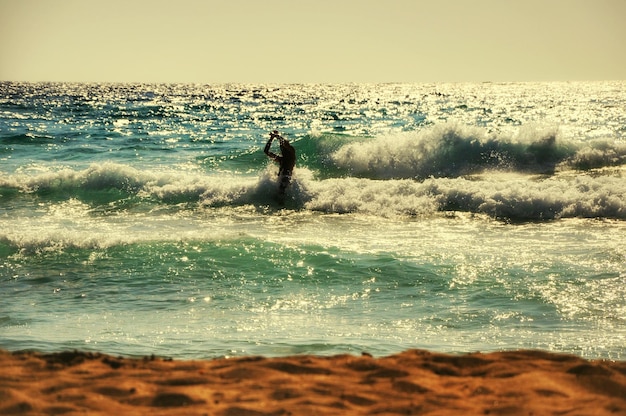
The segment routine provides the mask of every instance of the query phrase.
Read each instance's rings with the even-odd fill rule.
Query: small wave
[[[54,201],[74,198],[94,204],[106,204],[123,201],[132,198],[137,203],[170,204],[195,203],[207,207],[234,205],[238,206],[249,204],[260,205],[276,203],[276,192],[278,188],[274,166],[267,164],[264,170],[257,172],[256,176],[229,174],[207,174],[203,172],[142,170],[127,165],[110,162],[95,164],[84,170],[63,169],[29,174],[21,173],[0,177],[0,198],[15,198],[21,195],[32,195]],[[303,168],[298,170],[298,178],[312,177],[311,172]],[[294,193],[301,193],[299,189],[302,180],[295,179],[292,188]],[[297,195],[291,195],[290,201],[298,200]]]
[[[201,172],[163,172],[146,170],[142,171],[125,165],[106,162],[81,171],[63,170],[32,175],[16,174],[0,179],[0,198],[13,199],[29,193],[54,201],[73,199],[85,202],[95,208],[100,204],[125,210],[145,203],[150,211],[159,206],[176,207],[182,203],[183,209],[253,206],[258,208],[306,210],[330,213],[360,213],[385,216],[404,215],[419,216],[444,211],[461,211],[517,220],[538,220],[574,217],[598,217],[626,219],[626,183],[623,179],[623,169],[619,168],[581,172],[570,171],[548,176],[495,172],[463,177],[439,178],[431,177],[422,181],[410,179],[373,179],[353,177],[318,179],[313,171],[303,168],[298,168],[283,202],[277,199],[277,183],[274,166],[269,165],[255,175],[212,175]]]
[[[30,133],[28,133],[11,135],[2,137],[0,137],[0,143],[7,145],[35,145],[48,144],[54,141],[55,137],[51,135],[45,135]]]
[[[123,237],[111,235],[104,235],[100,232],[98,235],[88,232],[50,230],[49,232],[27,233],[22,233],[18,235],[14,233],[10,233],[0,236],[0,253],[6,256],[12,255],[16,253],[23,255],[30,255],[54,253],[58,253],[70,250],[84,249],[85,250],[95,250],[133,243],[137,240],[130,237]]]
[[[569,168],[581,170],[588,170],[614,166],[618,166],[626,164],[626,143],[614,142],[600,139],[591,141],[580,147],[573,156],[564,161],[561,165],[564,168]]]
[[[547,220],[573,217],[626,219],[626,181],[621,177],[603,176],[595,178],[587,175],[580,175],[573,178],[553,177],[542,180],[533,180],[526,175],[498,174],[475,178],[433,178],[420,182],[409,180],[391,180],[383,181],[358,178],[334,179],[316,183],[312,187],[311,197],[305,205],[307,209],[338,213],[355,212],[386,216],[403,215],[425,215],[446,211],[460,211],[486,215],[495,218],[520,221],[535,220]]]
[[[616,166],[626,163],[626,145],[604,141],[595,141],[580,143],[563,139],[556,128],[547,129],[528,127],[513,135],[488,133],[485,129],[448,123],[415,132],[376,137],[372,140],[347,144],[333,153],[332,159],[336,165],[352,176],[376,179],[406,178],[421,179],[432,177],[457,177],[479,173],[489,170],[550,174],[562,169],[579,169],[584,170],[607,166]]]
[[[461,178],[440,180],[435,182],[431,179],[426,185],[431,187],[432,194],[436,195],[442,210],[456,209],[464,211],[483,213],[496,218],[505,218],[515,220],[538,220],[581,217],[588,218],[600,217],[605,218],[626,219],[626,182],[620,177],[603,176],[596,178],[586,175],[579,175],[574,178],[551,177],[544,180],[528,180],[526,176],[508,178],[496,175],[479,181],[474,181]]]
[[[148,183],[157,179],[152,173],[147,173],[125,165],[108,162],[100,164],[95,164],[84,170],[63,169],[47,171],[31,174],[21,173],[5,176],[0,180],[0,188],[11,189],[41,195],[62,196],[71,195],[77,191],[106,191],[114,189],[128,193],[135,193]]]

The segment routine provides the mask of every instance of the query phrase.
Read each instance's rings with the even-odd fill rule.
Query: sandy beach
[[[498,352],[485,354],[449,355],[419,350],[409,350],[396,355],[375,359],[365,352],[362,356],[342,355],[329,357],[297,356],[274,358],[252,357],[190,361],[182,361],[153,357],[138,359],[115,357],[98,353],[68,352],[50,354],[0,351],[0,414],[104,414],[267,415],[459,414],[534,415],[595,415],[626,414],[626,361],[585,360],[574,356],[535,351]]]

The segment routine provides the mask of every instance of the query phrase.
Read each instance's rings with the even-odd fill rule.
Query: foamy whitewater
[[[587,83],[300,85],[193,85],[0,83],[0,349],[54,351],[75,349],[133,356],[154,354],[179,358],[203,358],[259,354],[264,355],[362,353],[386,355],[414,347],[444,352],[496,351],[528,348],[571,353],[588,358],[626,359],[626,81]],[[283,202],[278,196],[277,169],[262,151],[269,132],[276,129],[293,142],[298,158],[294,177]]]

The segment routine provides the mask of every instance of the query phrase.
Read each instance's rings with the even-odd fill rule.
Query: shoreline
[[[626,361],[588,360],[572,355],[529,350],[454,355],[420,350],[407,350],[398,354],[376,358],[368,354],[324,356],[302,355],[268,358],[257,356],[203,360],[177,360],[156,357],[126,358],[99,353],[77,351],[54,353],[0,350],[0,414],[168,414],[236,416],[334,414],[340,415],[393,414],[497,414],[516,415],[577,414],[611,415],[626,413]]]

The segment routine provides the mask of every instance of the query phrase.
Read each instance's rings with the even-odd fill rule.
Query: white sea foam
[[[560,169],[587,169],[626,164],[626,144],[613,141],[598,139],[582,142],[564,138],[556,127],[527,126],[514,132],[493,133],[482,128],[454,123],[443,123],[430,128],[409,132],[378,136],[370,140],[356,142],[345,145],[332,154],[332,161],[351,175],[378,179],[401,178],[454,177],[491,170],[539,173],[550,173]]]
[[[431,178],[421,181],[406,179],[392,179],[384,180],[350,177],[319,180],[308,169],[299,169],[286,196],[287,208],[335,213],[353,212],[380,215],[424,215],[442,211],[462,211],[485,214],[500,218],[541,220],[569,217],[601,217],[626,219],[626,184],[620,167],[609,170],[543,176],[515,173],[492,172],[471,176],[447,178]],[[196,204],[200,207],[257,206],[272,206],[279,209],[276,192],[277,186],[271,167],[255,176],[233,175],[209,175],[200,173],[141,171],[128,166],[107,163],[80,171],[64,170],[28,176],[18,174],[2,178],[0,186],[33,193],[42,198],[87,200],[93,210],[99,204],[115,204],[128,197],[134,198],[132,204],[150,204],[174,206],[181,203]],[[109,195],[109,189],[120,191],[121,195]]]
[[[313,184],[311,198],[305,205],[309,209],[330,212],[357,212],[387,216],[396,215],[419,215],[430,214],[440,211],[459,211],[485,214],[497,218],[520,220],[536,220],[572,217],[600,217],[626,219],[626,182],[620,177],[605,177],[578,176],[574,178],[533,179],[515,174],[498,174],[479,178],[434,178],[420,182],[408,180],[396,180],[380,181],[356,178],[328,180]]]

